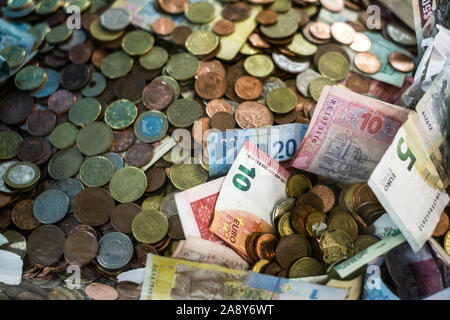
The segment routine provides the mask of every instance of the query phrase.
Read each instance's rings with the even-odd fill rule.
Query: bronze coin
[[[12,211],[12,220],[16,226],[20,229],[25,230],[32,230],[36,228],[40,225],[40,222],[36,219],[34,215],[33,208],[34,201],[30,199],[26,199],[17,203],[14,207]]]
[[[360,52],[354,57],[354,61],[353,61],[357,69],[361,71],[362,72],[369,74],[373,74],[377,72],[381,69],[381,63],[379,59],[375,54],[368,52]]]
[[[145,172],[147,179],[147,185],[146,192],[152,192],[157,190],[163,186],[166,180],[166,177],[165,170],[156,166],[153,166]]]
[[[302,235],[297,234],[293,234],[282,238],[279,243],[276,249],[276,260],[280,266],[286,269],[290,267],[293,262],[301,258],[309,256],[311,250],[310,245],[306,237]]]
[[[74,91],[79,90],[85,86],[88,82],[90,78],[90,70],[88,66],[84,64],[72,64],[65,67],[61,72],[60,77],[60,81],[63,87],[68,90]]]
[[[275,251],[277,246],[279,242],[277,237],[273,234],[269,233],[265,233],[265,234],[260,235],[256,241],[255,248],[256,246],[256,252],[259,259],[264,259],[271,260],[275,258]]]
[[[295,209],[292,211],[291,218],[292,227],[299,233],[306,236],[307,235],[306,224],[306,219],[308,215],[312,213],[317,211],[315,208],[309,205],[296,205]]]
[[[257,239],[264,233],[258,232],[253,232],[247,236],[245,246],[247,254],[249,255],[251,259],[255,262],[259,260],[258,256],[256,252],[256,243]]]
[[[247,19],[250,15],[251,7],[247,4],[243,2],[237,2],[233,3],[227,3],[222,9],[221,13],[224,18],[233,21],[241,21]]]
[[[150,162],[153,155],[153,149],[151,145],[146,143],[137,143],[131,147],[126,153],[124,159],[126,163],[130,166],[134,166],[139,168],[144,166]]]
[[[225,78],[216,73],[210,72],[203,74],[199,75],[195,81],[194,85],[196,93],[201,97],[205,99],[210,100],[219,98],[224,95],[226,89],[226,85]]]
[[[11,196],[7,194],[3,193],[0,193],[0,208],[2,208],[9,204],[11,200]],[[1,220],[1,216],[2,214],[0,211],[0,220]],[[0,230],[1,228],[1,226],[0,226]],[[0,223],[0,224],[1,225],[1,222]]]
[[[321,56],[326,53],[333,51],[337,52],[344,56],[349,62],[351,62],[349,57],[347,53],[344,49],[337,45],[332,43],[333,44],[328,44],[318,47],[318,49],[314,55],[313,60],[315,65],[318,66],[318,63]]]
[[[198,68],[196,74],[196,78],[201,75],[206,74],[212,72],[218,74],[223,77],[227,76],[226,75],[226,71],[223,64],[218,60],[214,59],[210,59],[212,60],[200,60]]]
[[[27,245],[27,256],[30,262],[38,266],[48,266],[57,262],[63,254],[63,250],[65,238],[65,234],[61,229],[54,225],[43,225],[33,231],[28,238]]]
[[[211,127],[220,131],[225,131],[229,129],[234,129],[236,126],[236,121],[234,117],[234,116],[227,112],[216,112],[211,118],[211,122],[210,120]]]
[[[134,269],[141,268],[145,267],[147,258],[147,254],[151,253],[157,255],[158,251],[151,245],[142,243],[135,246],[133,256],[131,262],[131,267]]]
[[[309,205],[315,208],[317,212],[318,211],[323,212],[325,207],[324,201],[318,194],[310,192],[307,192],[299,197],[297,201],[296,206]]]
[[[356,209],[360,204],[368,202],[373,202],[378,203],[378,200],[372,190],[368,185],[369,184],[365,183],[359,186],[354,190],[353,194],[352,203],[353,209]]]
[[[87,31],[91,30],[90,29],[90,26],[92,23],[93,22],[99,18],[99,16],[98,14],[87,11],[84,11],[81,15],[81,23],[83,28]]]
[[[102,188],[85,188],[84,190],[80,191],[74,199],[72,205],[73,212],[77,220],[84,224],[91,226],[100,226],[105,224],[109,221],[111,213],[115,205],[114,199],[112,197],[109,192]]]
[[[331,38],[331,29],[330,25],[324,22],[322,22],[316,21],[309,24],[309,27],[311,35],[318,39],[323,40],[327,40]]]
[[[229,20],[223,19],[219,20],[218,20],[214,23],[212,28],[215,33],[221,36],[224,36],[232,34],[234,32],[235,28],[234,22]]]
[[[32,112],[28,117],[26,121],[26,127],[27,131],[30,135],[37,136],[47,136],[51,133],[54,128],[56,124],[56,118],[55,114],[51,111],[46,109],[41,109]]]
[[[108,285],[101,283],[91,283],[85,287],[84,290],[87,296],[88,296],[94,300],[115,300],[118,298],[118,294],[116,290],[112,287]]]
[[[270,25],[275,24],[278,20],[278,15],[276,11],[272,10],[262,10],[257,14],[256,19],[257,22],[262,25]]]
[[[445,211],[441,213],[440,219],[435,228],[432,235],[434,237],[440,237],[447,233],[448,229],[449,231],[450,223],[449,218],[446,212]]]
[[[114,91],[116,95],[119,99],[126,99],[132,101],[137,101],[140,97],[143,90],[146,84],[145,79],[141,76],[129,74],[116,80],[113,87]]]
[[[96,68],[97,67],[99,70],[101,67],[101,63],[102,65],[103,60],[109,53],[108,51],[102,48],[95,50],[92,55],[92,62]]]
[[[271,275],[275,276],[284,269],[280,266],[279,266],[277,262],[273,261],[270,262],[270,263],[265,266],[263,274]]]
[[[393,68],[398,71],[403,72],[405,73],[410,72],[414,69],[414,63],[413,59],[409,56],[403,53],[397,52],[392,52],[389,56],[389,62],[392,67]]]
[[[178,26],[172,31],[171,36],[171,37],[174,43],[181,46],[185,46],[184,45],[188,36],[192,33],[192,29],[186,26]]]
[[[178,14],[183,13],[186,8],[187,8],[189,4],[189,0],[158,0],[157,3],[161,9],[162,9],[166,12],[172,14]]]
[[[118,293],[120,301],[121,300],[138,300],[140,296],[141,292],[138,288],[138,284],[132,282],[126,281],[122,281],[117,285],[116,290]]]
[[[80,225],[80,223],[75,217],[73,214],[69,214],[71,215],[66,215],[66,217],[64,219],[57,223],[57,226],[62,229],[65,234],[68,235],[76,226]]]
[[[177,214],[178,215],[173,215],[169,217],[169,225],[168,234],[172,239],[176,240],[180,240],[185,238],[184,230],[183,229],[179,215]]]
[[[39,160],[43,158],[46,152],[45,138],[35,137],[26,137],[19,146],[17,153],[18,158],[23,161],[37,162]]]
[[[335,196],[333,190],[329,187],[325,185],[316,185],[310,189],[309,192],[318,195],[322,201],[323,205],[323,212],[328,212],[334,207],[335,203]]]
[[[281,125],[295,122],[298,116],[298,112],[294,109],[287,113],[283,114],[274,114],[274,122],[277,124]]]
[[[161,36],[166,36],[171,34],[175,28],[175,23],[171,18],[163,17],[154,21],[152,25],[152,31]]]
[[[110,148],[110,151],[115,152],[122,152],[127,150],[133,145],[135,141],[135,137],[133,128],[127,128],[127,129],[120,131],[113,131],[113,140],[112,144]]]
[[[242,76],[247,75],[247,74],[243,66],[244,64],[244,60],[240,60],[239,62],[235,64],[230,66],[227,70],[225,78],[226,84],[226,88],[225,95],[230,99],[236,101],[241,101],[239,97],[236,94],[234,88],[234,84],[237,80],[239,78]]]
[[[140,207],[133,203],[122,203],[117,206],[112,210],[111,217],[111,223],[113,227],[116,231],[128,234],[132,232],[132,227],[131,229],[132,222],[134,218],[138,213],[142,211]]]
[[[76,96],[71,92],[67,90],[63,89],[60,89],[52,93],[48,99],[48,105],[50,109],[58,115],[67,113],[70,109],[70,108],[77,100]]]
[[[307,24],[302,28],[302,32],[304,36],[308,41],[313,43],[316,44],[325,44],[329,42],[331,40],[329,39],[320,39],[315,37],[311,34],[310,27],[313,22],[310,22]]]
[[[0,120],[8,125],[12,125],[19,124],[25,121],[32,111],[33,105],[33,98],[28,94],[24,92],[16,91],[9,93],[1,99],[0,106]]]
[[[63,250],[66,261],[71,265],[82,267],[86,265],[92,261],[96,257],[98,249],[98,242],[96,237],[95,237],[89,232],[76,229],[71,232],[67,237],[65,241]]]
[[[70,48],[69,53],[69,58],[72,63],[79,64],[83,64],[87,63],[90,59],[92,54],[92,48],[89,44],[85,43],[79,43]]]
[[[1,209],[0,210],[0,229],[6,228],[11,224],[12,220],[12,210],[8,209],[9,208],[3,208]]]
[[[235,118],[238,125],[243,129],[256,128],[274,124],[273,123],[273,115],[271,111],[264,105],[260,103],[253,101],[246,101],[238,105],[235,112]]]
[[[206,106],[206,112],[209,117],[212,117],[215,113],[222,112],[226,112],[231,114],[231,108],[230,104],[226,101],[222,99],[214,99],[210,101],[209,101],[207,105]],[[209,122],[208,125],[209,127]]]
[[[257,48],[266,48],[266,49],[271,47],[271,45],[262,38],[260,34],[256,33],[252,33],[249,37],[248,40],[252,46],[256,47]]]
[[[357,93],[361,94],[365,94],[369,92],[371,83],[370,79],[362,75],[355,73],[354,73],[347,79],[346,86],[351,90]]]
[[[153,110],[163,110],[169,106],[172,101],[174,97],[174,93],[173,89],[168,82],[161,80],[151,81],[143,90],[142,93],[142,102],[148,109]]]
[[[254,77],[250,76],[243,76],[239,78],[235,83],[234,88],[236,93],[241,99],[248,100],[254,100],[258,99],[261,95],[263,88],[262,84],[260,80]]]

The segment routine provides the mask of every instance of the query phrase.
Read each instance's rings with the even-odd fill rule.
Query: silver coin
[[[174,215],[178,215],[178,212],[174,196],[175,196],[175,192],[174,192],[165,196],[161,202],[160,207],[161,211],[165,214],[167,218]]]
[[[386,27],[386,31],[389,36],[394,41],[398,43],[403,45],[408,46],[416,45],[417,43],[416,37],[413,31],[406,27],[398,23],[394,22],[393,23],[389,23]]]
[[[122,168],[124,163],[123,158],[118,154],[113,152],[109,152],[104,154],[103,155],[103,156],[110,160],[113,163],[114,167],[114,171],[116,171]]]
[[[3,235],[8,241],[9,242],[5,244],[1,246],[0,245],[0,250],[3,250],[15,253],[19,255],[22,259],[24,258],[26,254],[27,244],[25,237],[21,234],[13,230],[9,230],[5,232],[4,231]]]
[[[310,97],[309,89],[309,85],[312,80],[318,77],[320,77],[320,74],[315,71],[311,69],[307,69],[307,70],[297,75],[296,82],[296,86],[299,91],[302,95],[306,97]]]
[[[27,187],[32,185],[37,182],[40,176],[40,168],[33,163],[24,161],[16,164],[8,168],[3,176],[13,184],[22,187]]]
[[[310,65],[309,58],[295,57],[289,57],[280,53],[273,52],[272,55],[273,60],[276,65],[281,69],[287,72],[294,73],[299,73],[304,71],[309,68]]]
[[[51,189],[55,189],[59,190],[63,192],[68,196],[69,200],[69,208],[68,212],[72,212],[72,204],[75,198],[80,191],[84,190],[84,186],[80,180],[72,178],[67,178],[65,179],[56,181],[51,184]]]
[[[85,32],[81,30],[75,29],[74,29],[71,36],[68,41],[58,47],[60,49],[65,51],[69,51],[72,47],[78,44],[83,43],[85,42],[87,37]]]
[[[272,223],[274,227],[276,226],[277,222],[283,215],[292,211],[295,207],[295,206],[297,199],[295,198],[287,198],[279,201],[275,206],[271,216]]]
[[[36,199],[33,205],[33,213],[37,220],[44,224],[50,224],[55,223],[63,219],[67,212],[69,207],[69,198],[65,192],[55,189],[50,189],[40,194]]]
[[[130,238],[126,235],[122,233],[118,232],[111,232],[106,234],[100,239],[99,244],[99,249],[98,254],[96,258],[99,264],[103,267],[107,269],[113,270],[121,268],[125,266],[131,260],[133,253],[133,244]]]
[[[105,29],[113,31],[117,31],[125,29],[131,22],[132,18],[130,14],[126,9],[120,8],[110,8],[102,13],[100,17],[100,23]]]
[[[4,174],[9,167],[18,162],[19,161],[6,161],[8,162],[1,163],[0,166],[0,191],[6,193],[13,193],[16,192],[10,189],[9,189],[5,183],[3,178]]]

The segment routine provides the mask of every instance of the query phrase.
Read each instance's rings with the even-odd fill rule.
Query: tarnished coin
[[[180,218],[181,217],[177,214],[169,217],[168,220],[169,223],[168,234],[172,239],[176,240],[180,240],[185,238],[183,227]]]
[[[93,72],[91,75],[89,80],[85,87],[81,89],[81,92],[83,96],[88,97],[94,97],[98,96],[103,93],[106,89],[108,84],[106,79],[103,75],[102,73],[97,72]]]
[[[82,128],[79,132],[77,136],[76,143],[78,149],[85,155],[90,156],[101,154],[107,151],[111,145],[113,138],[113,134],[111,129],[108,125],[103,122],[94,121]]]
[[[45,225],[39,227],[32,232],[28,238],[27,245],[27,257],[32,264],[43,266],[48,266],[57,262],[63,254],[63,250],[65,238],[65,234],[61,229],[54,225]]]
[[[40,223],[35,217],[33,211],[33,205],[34,201],[30,199],[25,200],[21,201],[15,205],[12,211],[12,220],[17,227],[23,230],[32,230],[38,227]]]
[[[153,149],[150,144],[144,143],[137,143],[129,149],[127,151],[124,159],[126,163],[130,166],[139,167],[137,168],[143,167],[148,163],[149,163],[152,158],[153,154]]]
[[[323,259],[325,263],[331,264],[334,262],[343,260],[343,259],[351,257],[354,253],[354,247],[353,242],[348,234],[341,230],[329,229],[322,234],[320,238],[320,243],[322,248],[323,254]]]
[[[317,211],[310,214],[306,217],[305,224],[306,230],[309,236],[312,237],[320,237],[321,234],[327,229],[327,225],[326,223],[327,219],[327,215],[326,214],[322,212]]]
[[[216,73],[211,72],[209,73],[202,74],[197,77],[194,85],[196,93],[201,97],[208,100],[217,99],[224,95],[226,89],[226,85],[225,78]]]
[[[125,151],[133,145],[135,140],[135,137],[133,128],[129,128],[127,129],[113,132],[113,141],[110,147],[110,151],[115,152],[121,152]]]
[[[72,206],[74,214],[77,220],[84,224],[92,226],[100,226],[105,224],[109,221],[112,210],[115,207],[114,200],[106,190],[102,188],[86,188],[78,193],[74,199]]]
[[[184,12],[187,19],[193,23],[201,24],[210,22],[214,19],[215,15],[215,9],[213,5],[208,2],[204,1],[200,1],[198,2],[192,3],[186,8]]]
[[[54,188],[49,190],[45,191],[38,196],[34,202],[33,207],[34,216],[43,224],[52,224],[57,222],[63,219],[67,212],[69,208],[69,199],[67,195],[63,192]]]
[[[30,135],[37,136],[45,136],[49,135],[54,128],[56,123],[56,118],[55,114],[51,111],[47,109],[41,109],[32,112],[28,117],[26,121],[26,127],[27,131]]]
[[[147,179],[144,172],[140,169],[132,166],[128,166],[116,171],[110,181],[109,187],[112,197],[119,202],[123,203],[126,202],[132,202],[140,198],[143,194],[147,186]]]
[[[354,58],[354,63],[357,69],[361,71],[362,72],[369,74],[373,74],[377,72],[381,69],[381,63],[379,59],[375,54],[368,52],[362,52],[357,54]]]
[[[154,110],[163,110],[167,108],[174,99],[174,91],[172,87],[168,82],[161,80],[154,80],[147,85],[142,92],[142,101],[145,106],[149,109]]]
[[[167,117],[169,122],[173,125],[177,127],[182,127],[182,128],[191,126],[195,121],[200,118],[202,111],[200,104],[194,100],[189,98],[179,99],[174,102],[168,107],[167,112]]]
[[[18,72],[15,76],[14,80],[16,87],[23,91],[27,91],[34,90],[40,87],[44,84],[47,79],[47,76],[43,68],[34,65],[30,65],[25,67]]]
[[[178,189],[182,190],[186,190],[206,182],[208,177],[208,173],[203,170],[200,165],[194,163],[192,159],[189,163],[175,164],[171,167],[170,174],[170,178],[172,182]]]
[[[86,265],[92,261],[97,256],[98,246],[97,238],[88,232],[76,229],[70,232],[65,241],[64,246],[64,256],[66,260],[72,265],[81,267]]]
[[[10,159],[16,156],[23,141],[23,139],[17,132],[9,130],[5,131],[1,131],[0,134],[0,145],[2,145],[2,148],[0,150],[0,159]]]
[[[329,187],[325,185],[316,185],[310,189],[309,192],[312,193],[317,194],[321,199],[324,206],[323,209],[324,212],[328,212],[334,207],[335,203],[335,196],[333,190]]]
[[[131,239],[126,235],[122,233],[118,232],[111,232],[106,234],[100,239],[99,243],[98,254],[96,258],[98,263],[103,267],[112,270],[120,269],[129,263],[133,254],[133,245]]]
[[[67,90],[63,89],[60,89],[52,93],[48,99],[48,105],[51,110],[57,114],[63,114],[69,111],[70,107],[75,103],[77,99],[75,95],[71,92]]]
[[[149,52],[144,55],[139,56],[139,62],[141,66],[147,70],[156,70],[162,67],[166,64],[167,61],[169,56],[167,51],[162,47],[160,47],[154,46]]]
[[[23,259],[27,253],[27,239],[20,233],[16,231],[12,230],[7,230],[1,235],[7,239],[8,243],[2,245],[0,248],[2,250],[8,251],[14,253],[18,255]],[[30,241],[30,237],[29,236],[28,241]],[[45,251],[45,247],[44,245],[44,249]],[[27,254],[30,255],[30,253]]]
[[[368,235],[361,235],[357,237],[354,244],[355,248],[354,254],[356,254],[364,250],[379,241],[379,239],[374,236]]]
[[[87,157],[80,168],[80,178],[83,183],[88,187],[99,187],[104,185],[109,182],[114,172],[114,166],[111,161],[105,157],[101,156]]]
[[[157,190],[163,186],[166,180],[166,174],[164,169],[154,166],[153,166],[145,172],[147,179],[147,185],[146,192],[152,192]]]
[[[126,128],[130,126],[135,120],[137,116],[138,112],[135,104],[128,100],[124,99],[120,99],[115,101],[109,105],[105,112],[104,117],[104,121],[112,128],[117,130],[121,130]]]
[[[69,120],[73,123],[78,126],[84,126],[93,122],[99,117],[102,109],[100,103],[97,99],[93,98],[81,98],[70,108],[68,116]]]
[[[295,207],[296,199],[294,198],[287,198],[279,201],[275,206],[271,216],[272,223],[275,227],[276,226],[280,218],[286,214],[292,211]]]
[[[88,82],[90,77],[91,72],[88,66],[84,64],[71,64],[66,67],[61,71],[60,76],[60,80],[61,84],[65,89],[73,91],[79,90],[83,88]]]
[[[271,260],[275,257],[275,253],[277,246],[279,242],[277,237],[273,234],[269,233],[264,233],[266,234],[261,234],[256,241],[255,245],[256,249],[256,253],[259,259],[264,259]]]
[[[7,168],[3,176],[3,179],[7,186],[13,189],[26,189],[36,184],[41,176],[41,171],[39,167],[35,164],[31,162],[24,161],[22,162],[18,162],[13,164]]]
[[[75,198],[80,191],[84,189],[84,185],[77,179],[71,178],[68,178],[53,182],[51,188],[53,189],[57,189],[64,192],[69,198],[69,212],[72,212],[72,205]]]
[[[296,198],[300,196],[304,193],[310,188],[311,188],[311,182],[305,175],[301,174],[296,174],[291,176],[290,176],[286,184],[286,193],[288,197]]]
[[[53,179],[57,180],[61,180],[66,178],[70,178],[78,172],[83,161],[83,156],[77,148],[69,148],[58,152],[53,156],[48,165],[48,173]]]
[[[112,210],[111,217],[111,222],[115,230],[123,233],[128,234],[132,232],[132,222],[135,216],[140,212],[141,212],[141,208],[137,205],[133,203],[122,203],[117,206]]]
[[[132,231],[135,238],[139,241],[143,243],[148,243],[152,244],[158,242],[164,238],[168,231],[169,225],[168,220],[166,216],[160,212],[155,210],[149,211],[142,211],[133,219],[132,226]]]
[[[136,30],[127,33],[123,38],[121,44],[122,48],[127,54],[131,56],[138,55],[142,55],[150,51],[154,44],[155,40],[152,34],[146,31],[142,30]]]
[[[337,229],[345,231],[350,237],[353,241],[355,241],[358,235],[358,226],[353,218],[349,213],[341,211],[337,211],[339,212],[335,212],[331,213],[327,223],[329,228],[333,229]]]
[[[216,112],[211,118],[210,124],[212,128],[216,129],[220,131],[224,131],[233,129],[236,127],[236,123],[235,119],[230,113],[226,112]]]
[[[162,139],[166,133],[168,128],[168,121],[166,115],[159,111],[154,110],[148,111],[141,114],[136,121],[134,127],[134,133],[141,141],[149,143]]]
[[[348,88],[353,91],[360,94],[365,94],[369,92],[371,83],[370,79],[362,75],[355,73],[354,72],[347,80],[346,84],[347,88]]]
[[[316,276],[324,274],[323,268],[319,261],[313,258],[309,257],[306,257],[299,259],[293,263],[289,269],[288,273],[288,277],[290,278],[309,277]]]
[[[0,105],[0,120],[8,125],[12,125],[19,124],[25,121],[29,115],[32,111],[33,107],[33,100],[31,96],[27,93],[18,91],[14,91],[7,94],[1,98]]]
[[[306,237],[298,234],[294,234],[282,238],[279,243],[276,249],[276,260],[281,267],[285,268],[289,268],[292,263],[298,259],[305,257],[309,255],[311,250],[310,245]]]
[[[113,31],[119,31],[125,29],[131,22],[132,18],[130,14],[126,9],[122,8],[109,8],[100,15],[100,22],[102,27],[108,30]]]

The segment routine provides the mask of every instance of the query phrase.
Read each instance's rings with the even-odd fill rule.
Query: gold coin
[[[378,242],[379,240],[377,237],[369,235],[361,235],[359,236],[358,236],[354,243],[355,247],[355,251],[354,253],[356,254],[360,252],[374,244]]]
[[[296,174],[289,177],[287,182],[286,185],[286,193],[288,197],[293,197],[297,198],[303,194],[309,189],[312,187],[311,182],[305,175],[301,174]]]
[[[244,66],[245,69],[250,75],[261,78],[269,76],[274,70],[274,65],[271,58],[267,55],[262,54],[258,54],[249,57],[245,59]]]
[[[254,272],[261,273],[262,273],[265,266],[267,266],[270,262],[270,261],[266,259],[263,259],[258,261],[252,266],[251,270]]]
[[[358,236],[358,227],[356,222],[350,214],[346,212],[342,211],[338,212],[336,212],[330,215],[330,217],[328,220],[328,227],[332,229],[339,229],[344,231],[350,236],[353,241],[355,241]]]
[[[145,54],[151,50],[154,44],[155,40],[153,36],[149,32],[141,30],[136,30],[126,34],[123,39],[121,44],[122,48],[127,54],[132,55],[141,55]]]
[[[160,210],[160,206],[162,201],[164,197],[162,195],[158,195],[156,196],[152,196],[145,199],[142,203],[141,207],[143,211]]]
[[[352,240],[348,234],[345,231],[333,229],[329,229],[323,233],[320,238],[320,243],[322,248],[323,256],[323,261],[328,264],[348,258],[354,255],[354,245]]]
[[[149,211],[142,211],[135,216],[132,222],[132,232],[137,241],[144,243],[155,243],[163,239],[167,234],[169,225],[167,217],[161,212],[156,210]]]
[[[325,224],[327,220],[327,216],[326,214],[322,212],[317,211],[308,215],[306,219],[306,229],[309,236],[314,237],[319,237],[321,233],[325,228],[326,230],[327,225]]]
[[[295,232],[292,227],[291,224],[291,213],[289,212],[283,215],[282,215],[278,222],[277,228],[278,232],[280,235],[280,237],[285,237],[294,234]]]
[[[209,31],[203,31],[195,31],[188,36],[185,43],[187,50],[191,53],[195,55],[206,55],[212,52],[216,49],[219,44],[219,37],[213,33]]]
[[[288,273],[288,277],[291,278],[309,277],[314,276],[323,275],[324,271],[322,266],[319,261],[313,258],[309,257],[305,257],[295,261],[289,269]]]
[[[119,202],[123,203],[128,202],[132,202],[140,198],[144,193],[147,186],[147,179],[145,173],[141,169],[131,166],[127,166],[115,172],[110,181],[109,187],[112,197]]]

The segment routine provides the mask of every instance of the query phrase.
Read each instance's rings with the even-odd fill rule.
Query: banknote
[[[353,279],[345,281],[343,280],[331,279],[325,284],[328,286],[336,288],[346,289],[348,293],[346,297],[345,296],[345,300],[358,300],[360,296],[362,289],[364,275],[362,272],[360,275]]]
[[[208,230],[214,215],[214,211],[217,199],[224,180],[226,178],[222,177],[175,194],[175,201],[185,235],[187,237],[192,236],[221,243],[223,242]]]
[[[4,250],[0,250],[0,283],[3,283],[11,285],[19,285],[21,282],[22,274],[23,262],[21,258],[18,254]]]
[[[371,175],[368,183],[374,193],[401,231],[414,251],[418,251],[431,236],[440,217],[449,200],[449,196],[443,189],[443,184],[431,160],[423,149],[420,137],[417,132],[420,127],[417,113],[410,112],[408,119],[398,131],[392,143]]]
[[[233,164],[224,181],[216,204],[214,217],[209,229],[245,259],[251,261],[245,249],[246,236],[254,232],[274,232],[271,220],[271,212],[278,201],[286,197],[285,185],[290,173],[272,158],[247,140]]]
[[[410,28],[414,30],[414,16],[412,4],[412,0],[377,0],[384,5]],[[431,2],[426,0],[424,1]],[[421,1],[423,0],[418,0]]]
[[[368,263],[364,280],[363,291],[362,289],[361,298],[363,300],[400,300],[396,294],[388,287],[382,279],[381,274],[381,266],[383,265],[385,258],[383,255],[374,259]]]
[[[228,172],[241,149],[246,141],[249,141],[261,150],[269,155],[277,161],[285,161],[291,159],[294,155],[300,144],[308,128],[307,124],[292,123],[290,124],[259,128],[254,128],[245,130],[239,129],[223,131],[213,131],[207,135],[207,147],[209,159],[210,176],[222,175]]]
[[[249,268],[249,264],[232,250],[232,249],[218,243],[200,238],[191,236],[186,238],[186,240],[181,240],[176,249],[172,255],[172,258],[184,259],[189,261],[213,264],[232,269],[242,270],[246,270]]]
[[[324,300],[344,299],[347,294],[347,290],[310,283],[295,279],[286,279],[243,270],[234,270],[211,264],[194,262],[148,254],[141,294],[141,300],[244,300],[281,300],[285,299]]]
[[[159,145],[154,148],[153,155],[151,160],[148,164],[141,168],[144,172],[145,171],[149,168],[155,163],[165,154],[169,151],[176,145],[177,145],[176,141],[171,137],[170,136],[166,136],[165,138],[161,140]]]
[[[336,86],[325,86],[317,103],[310,125],[300,146],[291,162],[293,167],[331,178],[342,183],[351,183],[359,181],[366,181],[385,151],[389,146],[397,131],[406,119],[409,110],[385,103],[378,100],[357,94],[347,89]]]

